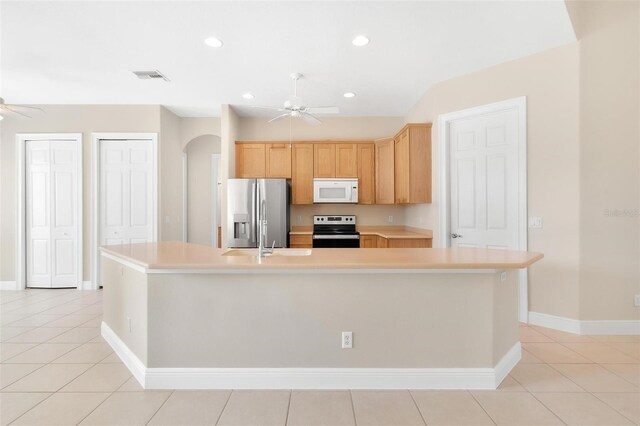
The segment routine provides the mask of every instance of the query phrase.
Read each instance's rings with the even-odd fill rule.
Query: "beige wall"
[[[321,273],[293,274],[148,274],[148,368],[230,368],[286,368],[492,368],[518,340],[516,271],[509,271],[507,282],[500,282],[499,273],[425,273],[403,274],[400,281],[396,273],[331,274]],[[347,351],[340,348],[341,331],[353,331],[354,348]],[[123,319],[111,318],[119,324]],[[211,324],[225,324],[219,328]]]
[[[20,118],[9,116],[0,122],[1,130],[0,153],[0,178],[0,281],[11,281],[15,280],[15,246],[17,227],[15,214],[16,210],[16,170],[15,141],[17,133],[83,133],[83,206],[84,226],[83,230],[84,258],[84,279],[88,280],[90,276],[90,237],[91,163],[92,149],[91,132],[142,132],[159,133],[161,129],[160,106],[65,105],[47,105],[41,107],[44,111],[40,113],[34,113],[32,119]]]
[[[91,171],[92,143],[91,136],[93,132],[134,132],[157,133],[159,146],[159,200],[159,240],[182,240],[182,148],[192,139],[203,134],[220,135],[220,118],[180,118],[167,109],[157,105],[134,106],[128,105],[44,105],[42,113],[34,113],[31,119],[9,116],[0,122],[1,135],[0,152],[0,264],[0,281],[13,281],[15,277],[16,200],[15,139],[17,133],[83,133],[83,208],[84,280],[90,280],[90,267],[91,219],[90,215],[91,195]]]
[[[211,135],[202,135],[190,141],[185,148],[187,153],[188,175],[187,183],[188,191],[188,223],[187,227],[188,233],[187,242],[207,245],[212,245],[212,202],[211,198],[212,190],[212,154],[220,152],[220,137]]]
[[[530,311],[584,320],[623,320],[640,319],[640,309],[633,306],[633,294],[640,294],[640,227],[638,213],[640,195],[640,117],[639,2],[586,1],[567,3],[578,38],[578,42],[433,85],[405,117],[406,122],[434,121],[434,204],[409,207],[406,213],[407,225],[433,228],[437,239],[438,209],[438,115],[519,96],[527,96],[528,211],[530,216],[543,216],[545,229],[529,231],[529,250],[543,252],[546,258],[529,270]],[[621,217],[606,216],[607,211],[628,212]]]
[[[161,127],[159,139],[159,206],[159,240],[182,240],[182,199],[183,195],[182,180],[182,151],[180,143],[180,118],[164,107],[161,107]]]
[[[287,140],[291,139],[296,140],[354,139],[376,139],[395,135],[404,124],[402,117],[341,117],[321,116],[322,124],[316,126],[310,125],[300,119],[284,119],[268,124],[269,117],[239,117],[239,140]]]
[[[546,258],[530,269],[530,310],[574,318],[578,317],[579,221],[579,165],[577,159],[579,154],[578,121],[579,110],[578,97],[579,83],[578,79],[579,53],[577,45],[573,44],[503,64],[438,84],[429,89],[421,100],[405,117],[406,122],[433,122],[433,204],[408,207],[407,214],[407,225],[434,229],[434,243],[438,239],[439,178],[439,147],[437,120],[440,114],[522,96],[527,96],[528,215],[544,217],[544,229],[529,231],[529,250],[544,252]]]
[[[580,318],[596,320],[607,319],[640,319],[640,308],[633,306],[633,296],[640,293],[640,242],[634,237],[640,234],[640,219],[638,212],[640,205],[640,129],[640,2],[569,2],[569,10],[579,35],[580,64]],[[626,213],[607,215],[606,211]]]

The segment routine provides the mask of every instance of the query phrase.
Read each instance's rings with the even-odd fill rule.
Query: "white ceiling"
[[[475,1],[299,2],[264,1],[260,2],[148,2],[103,2],[25,1],[1,1],[1,94],[7,103],[42,104],[163,104],[181,116],[219,116],[220,104],[237,105],[242,115],[255,115],[256,111],[241,107],[252,103],[258,105],[281,105],[291,92],[290,72],[302,72],[306,78],[299,83],[299,93],[309,105],[338,105],[343,116],[403,116],[433,83],[574,41],[575,37],[564,3],[560,1]],[[172,81],[137,80],[131,70],[154,70],[163,72]],[[357,34],[366,34],[372,41],[367,47],[355,48],[350,41]],[[224,46],[216,50],[202,43],[210,35],[224,40]],[[241,96],[246,91],[256,95],[253,101],[244,100]],[[358,94],[350,101],[341,95],[349,90]]]

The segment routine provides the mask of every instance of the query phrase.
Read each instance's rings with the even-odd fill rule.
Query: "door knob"
[[[455,239],[458,238],[462,238],[462,235],[456,233],[452,233],[451,236],[451,238]]]

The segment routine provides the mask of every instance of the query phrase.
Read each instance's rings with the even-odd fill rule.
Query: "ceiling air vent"
[[[140,79],[161,79],[165,81],[169,81],[169,79],[160,72],[157,70],[153,70],[151,71],[131,71]]]

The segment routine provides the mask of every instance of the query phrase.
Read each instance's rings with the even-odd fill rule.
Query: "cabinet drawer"
[[[312,245],[312,235],[290,235],[290,244],[291,248],[305,248],[309,247],[309,249]],[[304,246],[305,247],[300,247],[300,246]]]

